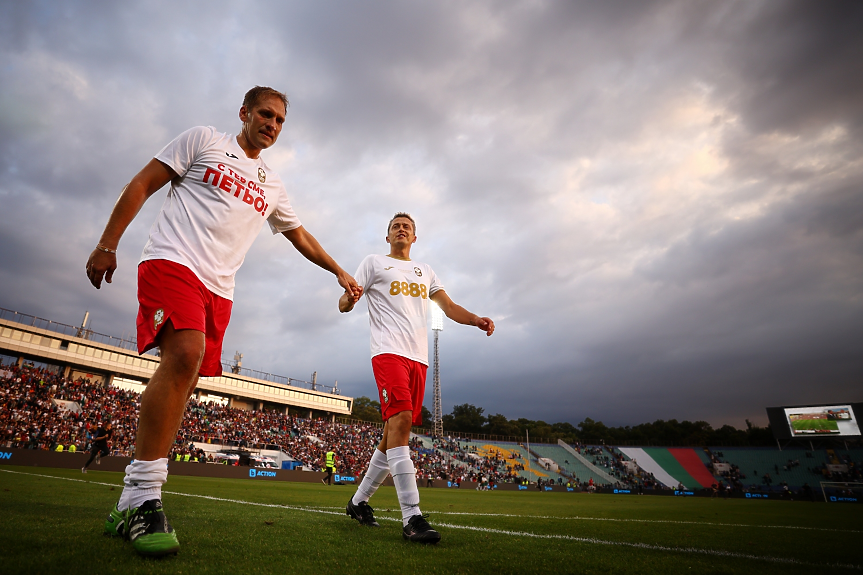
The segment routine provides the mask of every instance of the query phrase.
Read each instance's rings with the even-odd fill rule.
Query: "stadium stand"
[[[428,449],[434,449],[434,443],[432,438],[424,435],[419,435],[415,433],[411,432],[410,437],[412,439],[418,440],[422,445],[423,448]]]
[[[568,456],[569,452],[559,445],[531,444],[532,455],[523,444],[506,442],[484,442],[412,435],[410,443],[420,478],[447,479],[458,485],[485,477],[491,482],[520,482],[528,478],[546,482],[565,483],[571,478],[601,486],[610,483],[593,472],[591,465],[625,486],[654,487],[657,480],[672,487],[681,481],[688,489],[710,488],[715,481],[738,490],[797,490],[806,485],[816,489],[819,481],[844,481],[863,482],[863,449],[839,449],[709,448],[699,449],[573,446],[590,466]],[[68,379],[53,370],[42,367],[0,364],[0,442],[3,446],[66,452],[86,450],[97,426],[110,420],[115,428],[110,448],[113,455],[132,455],[140,394],[80,378]],[[381,436],[380,424],[362,422],[338,423],[323,419],[305,419],[278,411],[246,410],[191,399],[189,403],[183,425],[177,437],[171,457],[200,456],[203,446],[219,446],[278,451],[308,469],[321,469],[325,450],[332,448],[338,453],[340,473],[362,474]],[[560,466],[560,473],[540,467],[536,457],[550,460]],[[631,473],[628,468],[634,458],[640,468]]]
[[[652,447],[638,448],[627,448],[620,448],[620,450],[638,463],[639,467],[653,473],[658,480],[669,487],[676,487],[681,484],[686,488],[691,490],[711,487],[717,480],[710,472],[695,450],[691,448],[656,448]]]
[[[484,474],[496,482],[516,482],[523,473],[528,460],[527,454],[515,443],[502,445],[487,443],[476,443],[449,438],[435,440],[435,448],[441,458],[447,461],[449,474],[451,478],[460,482],[465,481],[471,482],[475,481]]]
[[[558,439],[558,445],[562,447],[567,451],[578,461],[588,468],[592,474],[596,475],[610,483],[614,483],[615,479],[608,474],[616,475],[618,479],[626,475],[626,471],[621,466],[617,465],[613,458],[605,457],[600,457],[601,461],[597,461],[597,455],[602,453],[602,448],[587,448],[583,454],[580,446],[573,447]],[[618,468],[620,468],[619,474],[613,471]],[[600,468],[605,466],[605,470]]]
[[[793,488],[799,488],[806,484],[815,485],[820,481],[825,481],[860,480],[859,463],[850,467],[851,472],[845,480],[840,473],[837,477],[826,468],[831,462],[826,450],[809,451],[804,449],[790,448],[780,451],[770,448],[730,448],[714,448],[724,454],[723,460],[738,467],[742,475],[740,482],[749,488],[774,487],[784,483]],[[861,457],[860,449],[847,452],[847,457],[860,461]]]
[[[729,484],[737,490],[798,490],[807,485],[813,487],[820,481],[861,481],[862,477],[860,462],[863,458],[863,450],[807,450],[799,448],[788,448],[781,451],[773,448],[738,447],[694,449],[660,448],[651,447],[639,448],[625,447],[619,449],[628,457],[637,461],[639,466],[653,473],[666,486],[675,486],[680,482],[688,489],[710,488],[715,484]]]
[[[115,431],[111,443],[112,454],[131,456],[140,397],[138,393],[80,379],[72,380],[50,371],[33,367],[0,366],[0,442],[10,447],[56,450],[58,445],[76,445],[77,450],[86,449],[96,428],[101,422],[112,421]],[[380,425],[359,422],[352,424],[334,423],[324,419],[304,419],[277,411],[245,410],[199,401],[191,398],[171,455],[172,461],[179,455],[182,460],[206,457],[201,448],[209,445],[249,449],[261,448],[276,449],[309,469],[321,469],[323,455],[328,447],[337,451],[340,472],[355,474],[363,473],[381,436]],[[517,445],[483,445],[460,448],[457,442],[434,442],[428,437],[416,436],[411,439],[412,452],[422,477],[441,478],[456,478],[461,482],[477,482],[483,475],[496,482],[514,481],[529,474],[519,467],[527,463],[527,454]],[[80,405],[79,412],[59,407],[66,402]],[[549,480],[549,475],[535,468],[534,475]]]
[[[73,379],[80,377],[90,379],[92,383],[123,381],[133,390],[151,378],[161,361],[156,353],[138,355],[135,342],[94,332],[88,328],[73,326],[0,308],[0,360],[7,364],[17,364],[25,361],[38,367],[57,372]],[[337,416],[347,416],[351,413],[353,398],[341,395],[336,386],[331,387],[317,382],[314,376],[310,382],[249,369],[222,361],[223,371],[221,376],[199,378],[195,392],[197,397],[206,399],[213,396],[233,407],[246,408],[291,410],[311,416],[327,414],[333,422]]]
[[[538,462],[536,457],[532,456],[524,445],[512,442],[477,442],[476,452],[487,457],[492,457],[497,453],[502,457],[508,459],[513,458],[518,459],[522,462],[523,468],[516,471],[520,477],[531,479],[535,477],[546,481],[551,480],[560,484],[565,483],[568,479],[567,477],[554,471],[545,468]],[[536,444],[531,444],[530,447],[533,451]]]
[[[84,379],[71,380],[44,369],[14,366],[0,367],[0,441],[9,447],[56,450],[58,445],[76,445],[76,450],[86,449],[95,430],[101,422],[111,421],[114,425],[114,434],[111,441],[111,454],[131,456],[140,398],[139,393],[93,383]],[[171,456],[198,453],[195,442],[250,448],[257,446],[274,446],[299,461],[307,468],[320,469],[325,448],[333,448],[339,455],[339,467],[343,472],[360,473],[366,469],[374,447],[380,441],[381,431],[375,424],[346,425],[322,420],[303,419],[276,411],[250,411],[197,401],[191,398]],[[75,402],[82,407],[80,412],[63,409],[53,399]]]
[[[553,460],[580,483],[587,482],[591,479],[598,485],[605,485],[613,483],[607,474],[599,474],[574,457],[566,450],[562,447],[558,445],[532,444],[531,449],[542,457],[545,457]]]

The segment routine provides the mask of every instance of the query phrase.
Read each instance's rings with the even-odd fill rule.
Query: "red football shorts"
[[[412,411],[412,425],[417,426],[422,425],[422,406],[424,395],[427,367],[423,364],[405,357],[393,354],[380,354],[372,357],[372,366],[378,389],[382,415],[382,419],[386,421],[392,416],[403,411]]]
[[[198,375],[212,377],[222,374],[221,358],[223,337],[230,319],[232,302],[209,291],[193,272],[184,266],[167,260],[147,260],[138,265],[138,293],[139,309],[137,319],[137,339],[139,354],[158,346],[157,337],[161,328],[170,320],[175,330],[191,329],[205,333],[205,351]]]

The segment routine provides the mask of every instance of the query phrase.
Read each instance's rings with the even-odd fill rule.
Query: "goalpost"
[[[829,482],[821,481],[820,485],[825,502],[859,502],[863,501],[863,483],[857,482]]]

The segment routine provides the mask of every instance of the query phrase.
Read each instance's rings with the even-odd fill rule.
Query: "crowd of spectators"
[[[417,439],[413,447],[417,456],[416,461],[419,476],[428,479],[443,479],[451,481],[460,486],[463,481],[482,485],[485,478],[485,483],[492,485],[505,482],[511,483],[519,480],[518,470],[524,470],[524,462],[516,452],[507,457],[500,450],[493,450],[487,454],[480,454],[475,446],[470,445],[470,441],[464,441],[448,437],[433,439],[433,449],[422,448],[422,444]]]
[[[64,451],[88,450],[92,435],[100,425],[110,422],[114,425],[110,446],[112,455],[132,456],[140,398],[139,393],[91,382],[86,379],[69,379],[45,369],[26,366],[0,366],[0,442],[10,447],[53,450],[62,445]],[[374,448],[381,438],[381,430],[373,424],[348,425],[321,420],[305,419],[275,411],[245,411],[191,398],[171,455],[199,454],[192,442],[224,444],[245,448],[269,446],[284,451],[308,468],[319,469],[323,467],[323,458],[328,450],[335,451],[339,460],[339,470],[345,473],[361,473],[366,469]],[[66,409],[53,400],[63,400],[76,403],[81,411]]]
[[[626,460],[622,453],[613,446],[586,446],[576,445],[576,450],[582,454],[591,463],[616,479],[614,487],[640,490],[649,489],[659,489],[663,486],[656,480],[653,474],[639,468],[637,473],[632,473],[625,465]]]
[[[705,451],[711,463],[711,470],[714,475],[722,477],[725,481],[725,487],[741,491],[745,488],[743,480],[747,477],[736,464],[728,463],[726,470],[724,465],[718,465],[725,463],[722,458],[724,457],[724,453],[720,451],[712,450],[705,448]],[[717,487],[722,490],[723,485],[719,484]]]
[[[110,447],[112,455],[132,456],[140,394],[80,378],[73,380],[45,369],[23,366],[0,366],[0,441],[11,447],[52,450],[62,445],[65,451],[89,450],[92,435],[99,426],[110,421],[114,427]],[[375,447],[381,438],[381,428],[373,423],[341,424],[319,419],[306,419],[276,411],[248,411],[193,399],[188,404],[183,424],[170,455],[170,459],[212,461],[195,443],[216,444],[248,449],[261,448],[280,449],[309,469],[321,469],[326,450],[336,451],[339,471],[344,474],[359,474],[365,470]],[[480,485],[522,481],[519,471],[525,470],[525,462],[517,452],[505,453],[495,450],[481,455],[469,441],[442,438],[434,440],[433,449],[425,448],[419,439],[411,439],[411,451],[416,463],[419,478],[452,480],[456,485],[467,482]],[[63,409],[54,399],[76,402],[81,411]],[[607,456],[600,463],[616,470]],[[593,455],[602,457],[598,449]]]
[[[138,394],[93,383],[85,379],[68,379],[47,369],[24,366],[0,366],[0,443],[12,447],[53,450],[63,445],[63,450],[76,451],[88,449],[93,434],[103,422],[113,421],[112,453],[127,454],[131,449],[135,434]],[[78,411],[64,409],[54,399],[74,402],[82,409]]]
[[[140,394],[80,378],[73,380],[45,369],[15,365],[0,367],[0,442],[11,447],[54,450],[61,444],[66,452],[87,450],[93,434],[100,425],[111,422],[115,428],[110,444],[112,455],[132,456]],[[337,456],[337,469],[344,474],[358,474],[364,472],[382,433],[381,427],[372,423],[340,424],[321,419],[306,419],[276,411],[253,410],[249,411],[197,400],[193,397],[189,401],[183,423],[169,457],[173,460],[211,460],[195,444],[216,444],[248,449],[265,448],[280,449],[309,469],[322,469],[326,451],[333,450]],[[486,458],[461,448],[457,442],[439,442],[436,449],[425,449],[420,441],[414,439],[411,445],[419,476],[425,478],[480,482],[484,476],[488,482],[514,481],[523,463],[506,461],[498,454]],[[75,402],[81,411],[66,409],[54,399]]]
[[[56,372],[25,366],[0,366],[0,441],[11,447],[51,450],[62,444],[64,451],[88,450],[93,433],[101,425],[111,421],[115,429],[110,443],[111,455],[132,456],[140,394],[84,379],[67,379]],[[193,397],[189,401],[182,426],[169,456],[173,460],[214,461],[194,444],[216,444],[245,449],[269,448],[280,449],[309,469],[322,469],[326,451],[333,450],[337,456],[337,469],[344,474],[358,474],[364,472],[382,433],[380,426],[372,423],[340,424],[321,419],[306,419],[276,411],[253,410],[249,411],[197,400]],[[460,482],[493,483],[516,480],[524,464],[520,459],[506,460],[499,452],[486,457],[478,455],[475,448],[463,448],[457,441],[439,440],[433,449],[425,449],[421,441],[415,439],[410,443],[420,479],[452,479]],[[81,411],[64,409],[54,399],[75,402]]]
[[[835,467],[832,470],[826,463],[809,469],[814,473],[820,475],[825,479],[832,482],[863,482],[863,471],[860,466],[853,461],[848,454],[833,454],[832,464],[840,467],[844,465],[846,470],[844,471]]]
[[[276,411],[257,410],[249,411],[196,400],[192,398],[188,404],[183,426],[178,434],[177,443],[183,445],[195,442],[236,446],[242,448],[263,448],[280,449],[308,468],[319,469],[324,467],[325,453],[332,449],[336,454],[339,473],[355,475],[364,472],[376,446],[381,440],[382,430],[374,424],[349,424],[333,423],[324,419],[306,419]]]

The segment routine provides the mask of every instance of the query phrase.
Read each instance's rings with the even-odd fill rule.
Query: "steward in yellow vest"
[[[326,478],[322,478],[322,482],[328,485],[332,485],[332,477],[335,470],[335,453],[332,451],[328,451],[326,454],[325,463],[326,465],[325,470],[327,474]]]

